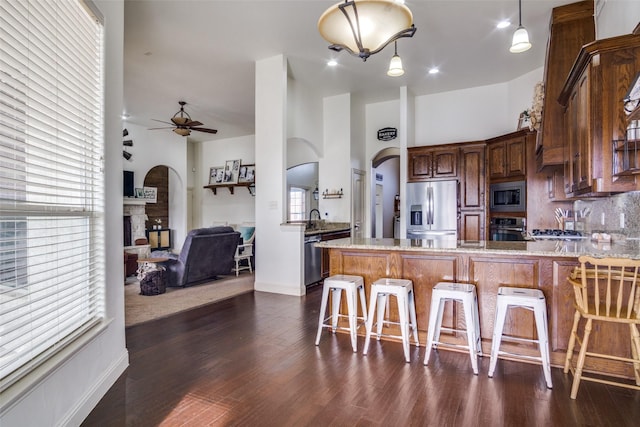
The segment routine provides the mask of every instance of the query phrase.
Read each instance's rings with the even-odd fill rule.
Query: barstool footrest
[[[538,356],[533,356],[502,351],[498,351],[496,356],[508,356],[512,358],[515,358],[529,360],[535,361],[542,362],[542,357]]]
[[[433,342],[433,347],[437,349],[441,347],[446,348],[453,348],[465,350],[466,353],[468,353],[469,349],[468,345],[457,344],[444,342],[436,341]],[[476,351],[476,354],[480,356],[484,356],[483,355],[482,351]]]

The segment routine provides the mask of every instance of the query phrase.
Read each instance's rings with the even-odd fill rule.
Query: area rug
[[[166,316],[225,299],[254,290],[254,274],[243,273],[238,276],[222,276],[217,280],[198,285],[185,288],[167,288],[166,293],[152,296],[139,295],[140,289],[139,282],[133,278],[129,278],[125,285],[125,326],[127,327]]]

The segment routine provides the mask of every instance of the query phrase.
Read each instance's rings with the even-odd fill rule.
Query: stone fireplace
[[[144,200],[134,199],[124,199],[123,211],[124,231],[124,247],[127,252],[134,252],[144,256],[149,250],[149,245],[135,245],[135,240],[141,238],[146,238],[146,211],[146,203]]]

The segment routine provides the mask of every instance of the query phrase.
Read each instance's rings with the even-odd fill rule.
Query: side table
[[[159,257],[157,258],[146,258],[138,259],[137,261],[139,265],[137,272],[137,276],[140,282],[140,295],[158,295],[166,292],[166,280],[165,267],[161,264],[169,260],[169,258]]]

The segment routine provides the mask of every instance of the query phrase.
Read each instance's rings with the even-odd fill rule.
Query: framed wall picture
[[[142,188],[135,188],[135,197],[138,198],[144,198],[144,189]]]
[[[210,170],[209,185],[214,185],[221,184],[223,183],[224,173],[224,167],[222,166],[219,166],[215,167],[211,167]]]
[[[529,114],[524,112],[520,114],[520,116],[518,122],[517,130],[527,129],[531,129],[531,119]]]
[[[251,183],[255,182],[255,165],[251,164],[252,165],[241,165],[240,168],[238,180],[238,183]]]
[[[155,187],[143,187],[144,200],[145,199],[149,203],[156,203],[157,201],[157,188]]]
[[[240,169],[241,160],[227,160],[225,164],[224,174],[223,181],[224,184],[234,184],[238,183],[238,180]]]

